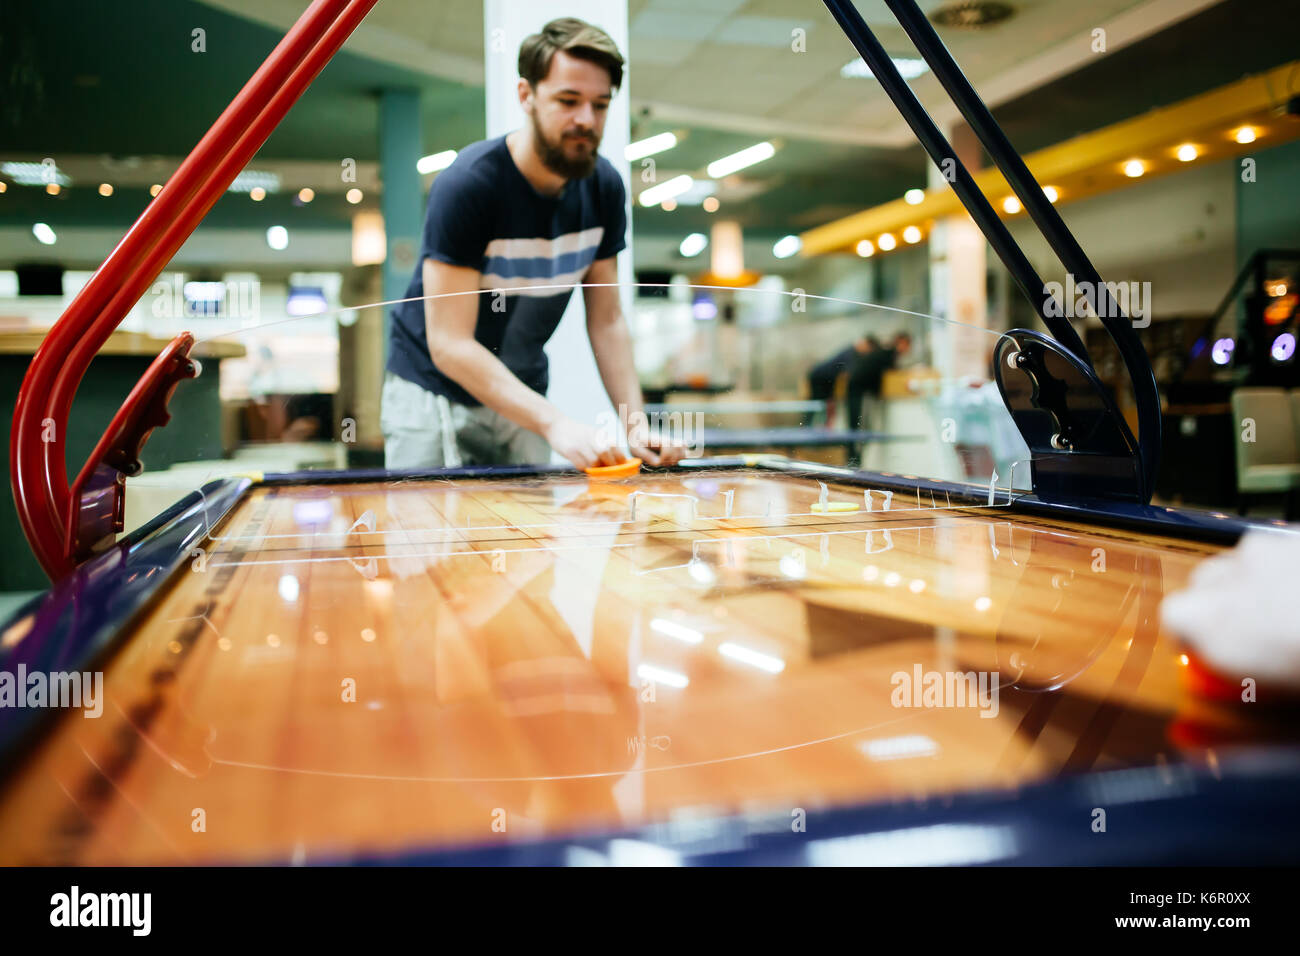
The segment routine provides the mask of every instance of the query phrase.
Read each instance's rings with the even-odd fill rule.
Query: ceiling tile
[[[666,66],[677,66],[682,64],[695,54],[700,43],[683,39],[669,42],[638,39],[634,37],[630,43],[629,60],[629,74],[634,80],[643,77],[640,68],[645,65]],[[639,90],[637,95],[650,95]]]
[[[651,10],[703,12],[714,14],[729,15],[745,5],[748,0],[651,0],[646,6]]]
[[[711,39],[719,43],[760,46],[790,49],[794,30],[798,29],[809,30],[814,24],[810,18],[799,19],[743,15],[730,18]]]
[[[656,41],[689,39],[697,40],[708,35],[725,20],[727,14],[698,10],[662,10],[651,6],[637,16],[630,26],[630,36],[635,40],[652,40]]]

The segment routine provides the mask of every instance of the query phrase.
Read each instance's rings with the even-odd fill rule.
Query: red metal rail
[[[378,0],[314,0],[178,169],[46,336],[27,372],[17,400],[10,439],[11,484],[22,528],[43,568],[54,579],[72,569],[87,553],[89,545],[77,528],[81,507],[68,486],[63,438],[72,400],[91,359],[287,112]],[[136,450],[148,435],[132,427],[142,419],[141,410],[175,387],[175,381],[149,380],[148,372],[116,415],[106,434],[132,435]],[[114,465],[132,458],[116,448],[100,448],[79,472],[91,473],[103,462]],[[184,332],[167,350],[185,356],[190,345]]]

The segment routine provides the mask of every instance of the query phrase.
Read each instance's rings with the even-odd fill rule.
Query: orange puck
[[[1208,665],[1189,649],[1184,652],[1188,662],[1184,665],[1183,676],[1185,686],[1195,695],[1217,701],[1231,703],[1241,701],[1242,685],[1221,672]]]
[[[1215,668],[1188,647],[1184,651],[1187,661],[1182,673],[1184,686],[1195,696],[1221,704],[1242,704],[1247,700],[1243,695],[1246,688],[1245,678],[1253,675],[1229,673]],[[1274,676],[1264,675],[1257,678],[1249,709],[1263,711],[1300,709],[1300,686]]]
[[[642,463],[641,459],[633,457],[614,465],[604,466],[594,466],[583,469],[589,477],[598,478],[620,478],[633,476],[639,473]]]

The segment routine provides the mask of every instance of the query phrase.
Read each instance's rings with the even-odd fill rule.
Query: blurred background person
[[[834,422],[836,387],[840,376],[853,367],[857,359],[881,347],[879,340],[870,335],[864,335],[829,358],[813,366],[809,371],[807,378],[809,390],[809,397],[813,400],[826,402],[826,423]]]
[[[863,426],[864,417],[869,426],[876,418],[876,403],[879,399],[884,373],[895,366],[898,360],[908,354],[911,348],[911,336],[905,332],[899,332],[889,345],[870,349],[855,356],[849,375],[847,394],[849,430],[860,430]],[[872,400],[872,407],[869,413],[863,411],[867,397]]]

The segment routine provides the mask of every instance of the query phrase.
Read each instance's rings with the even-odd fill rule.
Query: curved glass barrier
[[[596,429],[603,439],[626,450],[629,436],[650,434],[683,447],[689,460],[761,454],[817,464],[1001,489],[1000,496],[1029,487],[1028,451],[990,377],[989,362],[998,333],[900,309],[780,287],[729,288],[677,283],[531,288],[530,294],[570,295],[568,310],[545,348],[549,369],[520,363],[518,342],[499,341],[496,352],[535,388],[549,377],[548,396],[565,416]],[[426,382],[413,383],[432,363],[412,337],[388,338],[395,308],[418,314],[424,303],[411,300],[331,307],[328,300],[357,294],[355,290],[293,286],[278,298],[263,292],[253,279],[200,284],[163,280],[141,305],[172,331],[194,331],[202,375],[176,390],[172,424],[154,433],[144,451],[145,472],[128,481],[127,530],[137,527],[184,494],[226,474],[419,468],[428,460],[447,466],[529,462],[562,467],[569,462],[542,439],[485,410],[452,401],[444,411]],[[582,300],[616,291],[630,336],[644,407],[609,401],[588,339]],[[486,289],[475,294],[486,321],[512,307],[507,291]],[[456,455],[445,456],[439,423],[450,416],[461,434]]]

